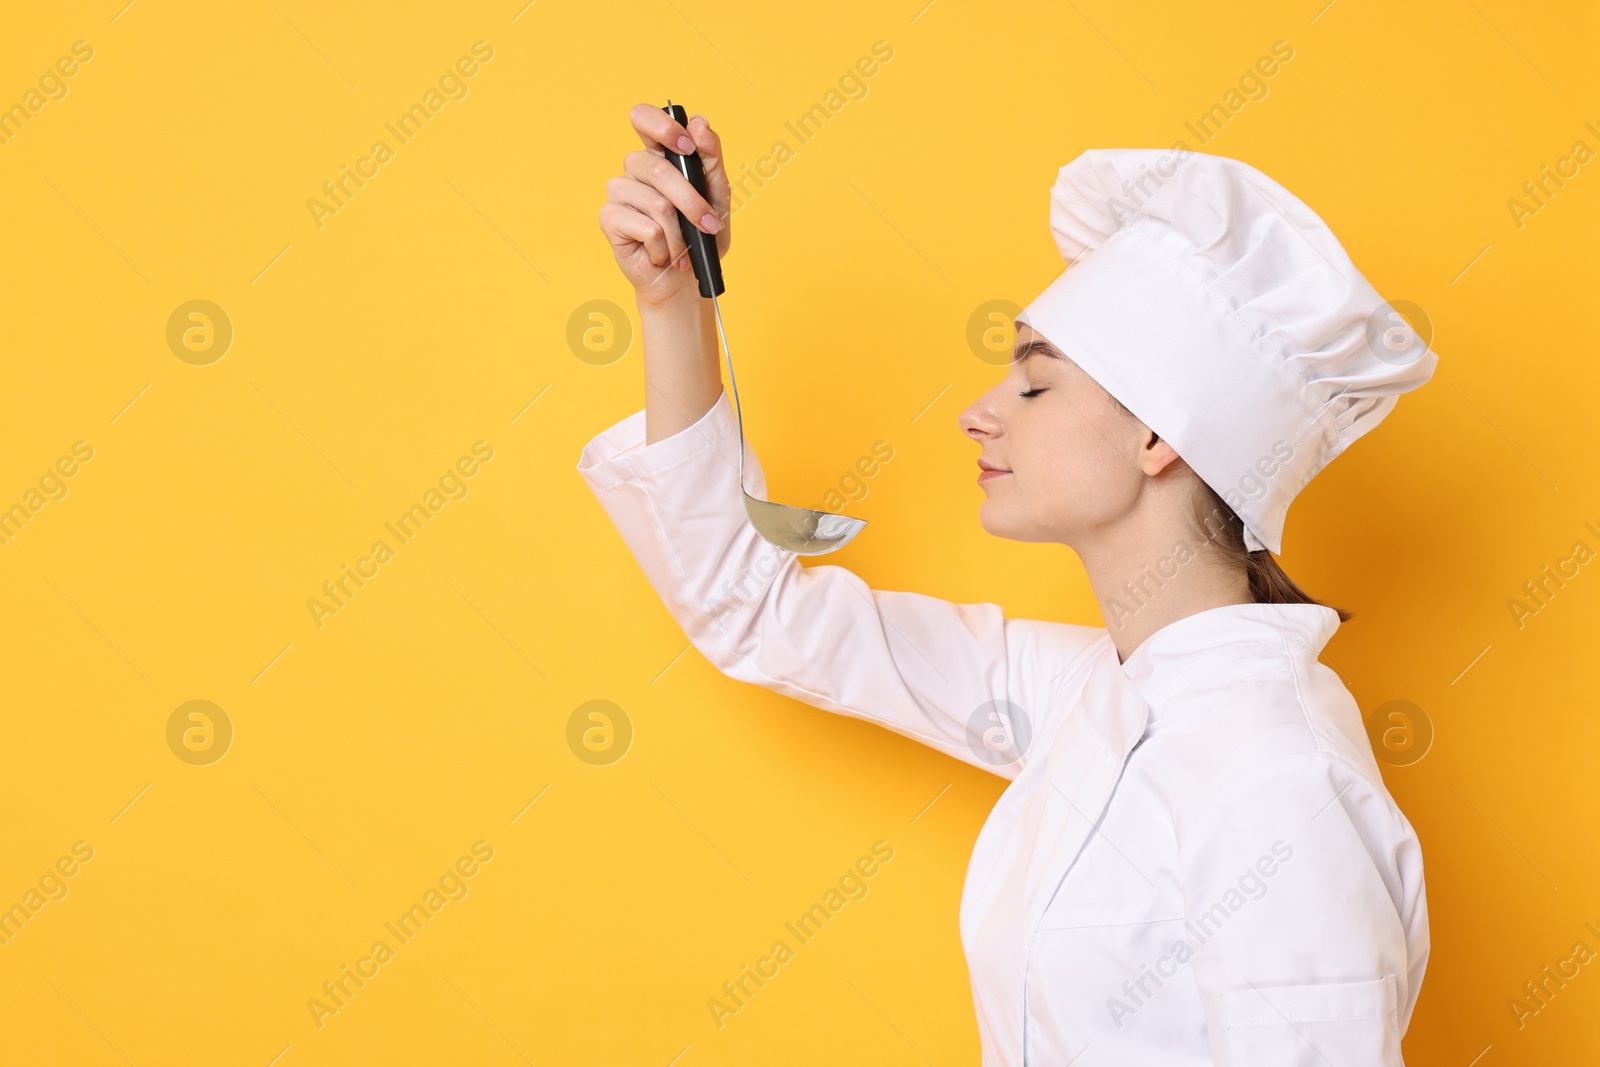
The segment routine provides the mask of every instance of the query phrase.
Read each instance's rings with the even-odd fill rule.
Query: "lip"
[[[977,480],[980,484],[984,482],[1003,475],[1010,475],[1011,471],[993,466],[980,459],[977,464],[981,469]]]

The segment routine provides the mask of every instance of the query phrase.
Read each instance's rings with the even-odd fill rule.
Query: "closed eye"
[[[1032,398],[1045,391],[1045,387],[1038,387],[1021,392],[1017,395],[1024,398]]]

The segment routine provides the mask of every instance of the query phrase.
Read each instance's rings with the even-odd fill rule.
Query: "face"
[[[1019,541],[1061,543],[1077,547],[1129,513],[1138,498],[1149,466],[1158,462],[1164,468],[1171,452],[1139,422],[1120,408],[1108,392],[1027,324],[1019,324],[1012,362],[1002,380],[968,407],[959,418],[960,429],[981,446],[978,465],[995,469],[978,473],[984,497],[979,520],[988,533]]]

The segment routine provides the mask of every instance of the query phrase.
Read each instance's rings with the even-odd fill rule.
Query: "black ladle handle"
[[[703,233],[679,210],[677,214],[680,227],[699,286],[700,295],[707,298],[722,294],[725,290],[716,243],[716,235]],[[711,201],[702,165],[697,153],[681,155],[666,147],[665,158],[683,174],[707,203]],[[683,106],[670,103],[662,108],[682,126],[687,127],[688,117]]]

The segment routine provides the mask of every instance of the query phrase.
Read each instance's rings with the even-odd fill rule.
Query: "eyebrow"
[[[1041,354],[1054,359],[1065,360],[1065,355],[1049,342],[1041,338],[1036,337],[1015,352],[1011,361],[1013,365],[1021,363],[1036,354]]]

